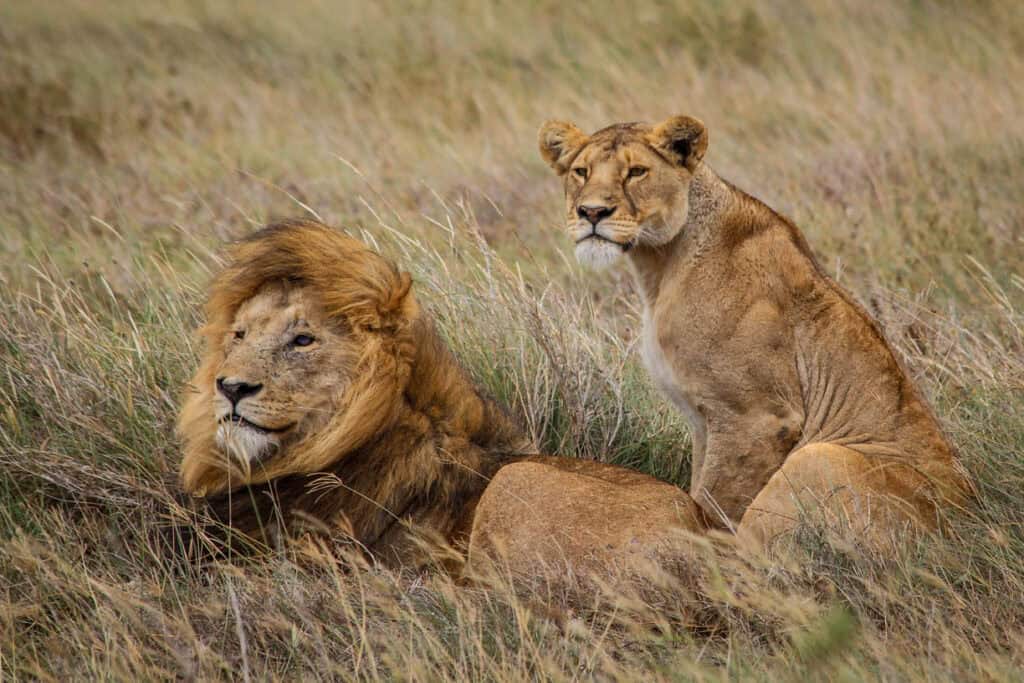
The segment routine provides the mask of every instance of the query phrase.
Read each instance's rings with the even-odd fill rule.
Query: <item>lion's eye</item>
[[[233,332],[233,336],[235,340],[240,340],[244,339],[245,335],[245,330],[236,330]]]
[[[314,337],[309,335],[301,334],[293,338],[291,343],[296,346],[303,347],[309,346],[315,341]]]
[[[636,178],[641,177],[647,174],[648,169],[644,167],[634,166],[629,169],[628,174],[629,178]]]
[[[578,177],[585,180],[588,176],[588,169],[585,167],[577,167],[572,170]]]

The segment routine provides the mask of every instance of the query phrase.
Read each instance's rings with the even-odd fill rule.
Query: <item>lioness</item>
[[[301,524],[352,540],[385,564],[420,566],[429,560],[421,540],[441,540],[465,555],[470,534],[481,550],[473,554],[477,561],[504,549],[513,568],[529,570],[542,564],[611,565],[637,553],[636,538],[651,546],[675,537],[675,530],[699,530],[696,504],[680,489],[627,469],[593,462],[536,455],[529,440],[496,403],[481,394],[437,335],[429,315],[417,305],[410,277],[358,241],[317,223],[297,221],[273,225],[232,247],[228,264],[212,283],[206,308],[206,351],[188,389],[177,427],[185,449],[179,472],[184,490],[205,499],[211,511],[232,527],[260,540],[280,528]],[[627,491],[639,504],[619,506],[612,520],[593,515],[606,498],[608,486]],[[578,495],[553,509],[534,493],[570,488]],[[557,512],[556,533],[541,523]],[[487,486],[497,474],[494,491]]]
[[[564,182],[567,228],[581,262],[601,267],[627,256],[644,303],[642,357],[655,382],[691,421],[694,438],[691,495],[714,517],[763,543],[791,529],[811,507],[827,516],[843,515],[870,539],[882,541],[900,524],[934,526],[938,505],[963,505],[972,486],[928,406],[868,313],[821,270],[798,228],[764,204],[723,180],[704,162],[709,136],[701,120],[679,115],[654,126],[637,123],[614,124],[588,136],[571,123],[548,121],[539,129],[539,152]]]

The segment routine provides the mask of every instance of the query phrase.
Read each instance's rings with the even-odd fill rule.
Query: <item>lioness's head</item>
[[[704,123],[692,117],[677,116],[653,127],[638,123],[615,124],[588,136],[573,124],[559,121],[547,121],[539,131],[539,145],[542,156],[564,180],[568,231],[576,246],[576,256],[582,263],[598,267],[606,266],[637,245],[658,246],[668,243],[678,234],[687,219],[690,182],[707,149],[708,138]]]
[[[411,354],[407,331],[418,311],[410,290],[411,279],[356,240],[313,222],[292,222],[269,227],[231,249],[229,265],[214,279],[206,308],[206,353],[191,383],[177,424],[186,451],[180,468],[183,487],[192,494],[206,495],[291,474],[322,471],[379,431],[393,413],[408,380]]]

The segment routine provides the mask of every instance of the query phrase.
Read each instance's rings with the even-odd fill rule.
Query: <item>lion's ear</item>
[[[380,296],[376,303],[375,309],[366,320],[360,321],[363,326],[372,330],[383,330],[394,332],[406,326],[417,317],[419,310],[418,304],[412,290],[412,278],[408,272],[400,272],[393,270],[388,266],[389,271],[386,278],[387,285],[380,292]]]
[[[538,141],[541,155],[548,164],[555,170],[558,175],[564,175],[575,157],[586,143],[589,138],[577,127],[572,123],[551,120],[544,123],[539,130]]]
[[[412,276],[407,272],[401,271],[392,288],[390,300],[382,308],[382,312],[385,316],[394,319],[402,324],[407,323],[418,315],[418,305],[412,290]]]
[[[708,135],[705,125],[698,119],[687,116],[676,116],[669,119],[656,126],[648,136],[649,143],[673,163],[694,171],[703,158],[708,146]]]

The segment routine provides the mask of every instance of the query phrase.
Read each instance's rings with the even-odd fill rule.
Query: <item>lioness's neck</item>
[[[672,272],[680,261],[702,251],[716,236],[716,228],[726,222],[723,218],[735,207],[737,190],[721,179],[707,164],[701,164],[695,172],[690,185],[688,200],[689,207],[686,222],[678,233],[669,243],[655,247],[640,244],[630,252],[630,261],[633,272],[646,305],[651,306],[657,298],[666,274]]]

